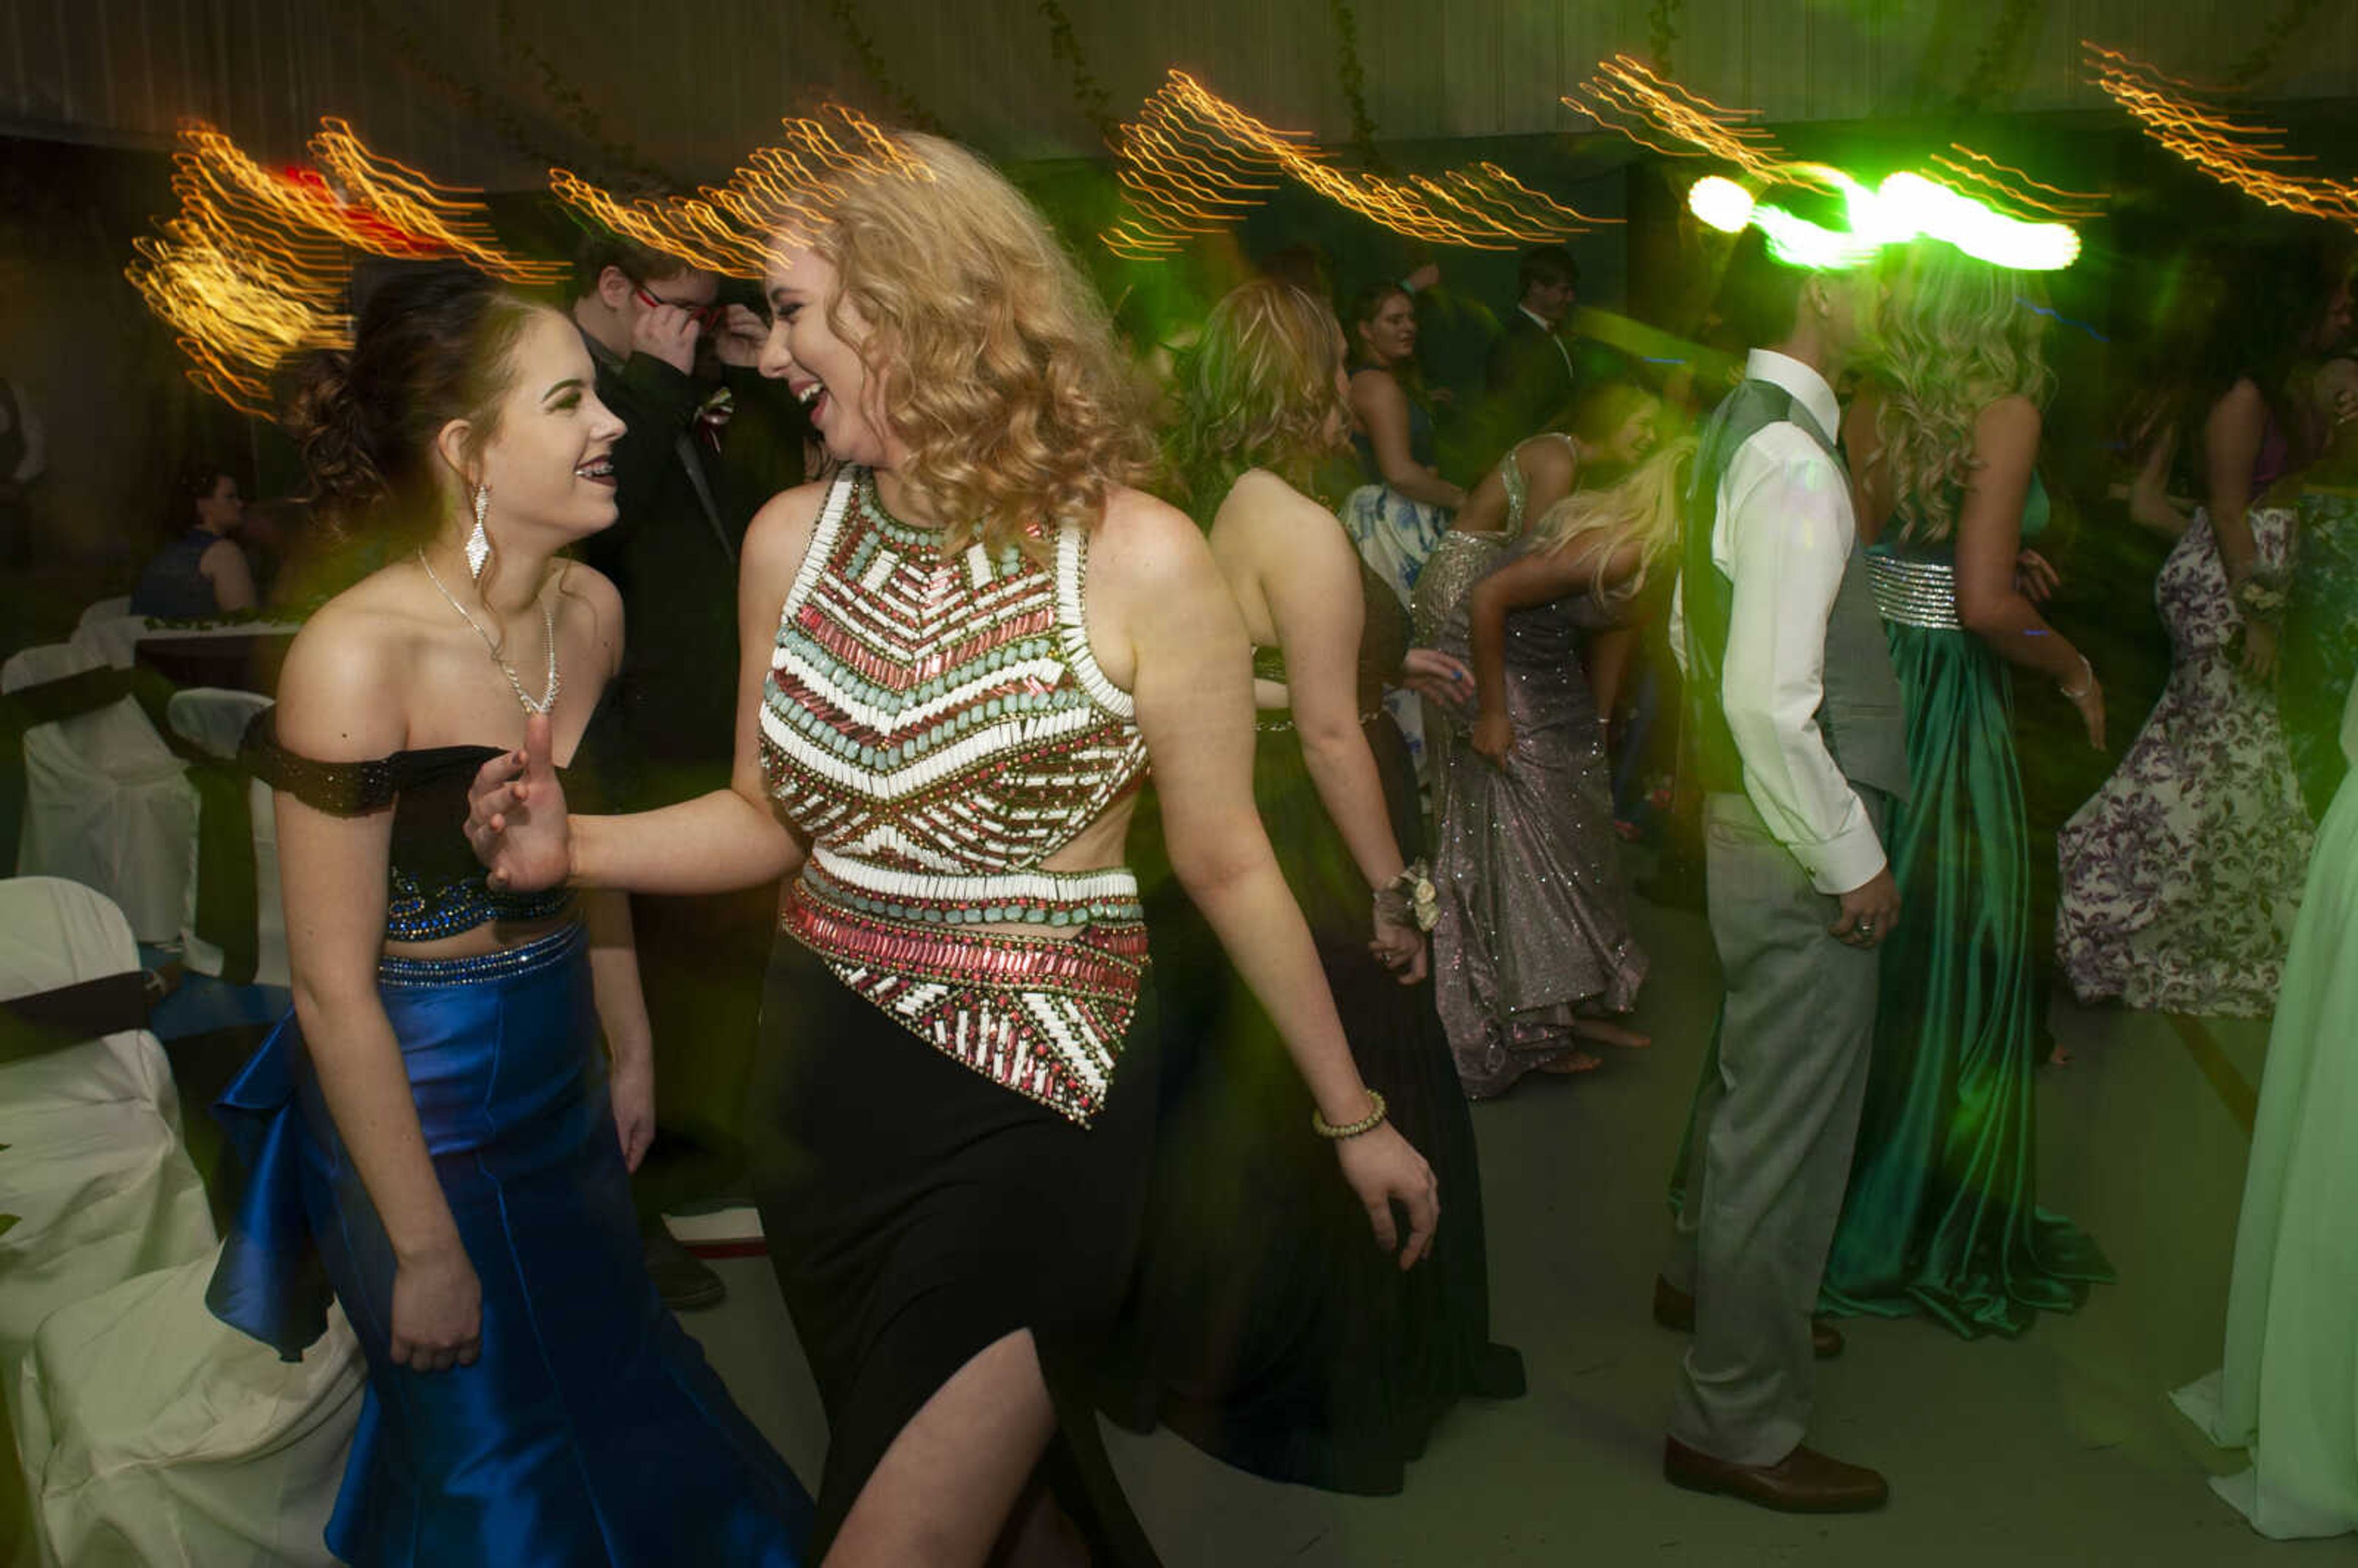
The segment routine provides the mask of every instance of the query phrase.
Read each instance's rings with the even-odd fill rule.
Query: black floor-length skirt
[[[1153,1138],[1156,1035],[1152,982],[1142,995],[1104,1105],[1087,1128],[982,1076],[924,1041],[844,983],[807,947],[781,935],[767,974],[746,1132],[768,1252],[825,1406],[830,1434],[811,1551],[822,1556],[891,1443],[937,1390],[979,1352],[1020,1329],[1033,1334],[1059,1421],[1043,1471],[1103,1564],[1153,1562],[1106,1462],[1088,1400],[1092,1376],[1132,1266]]]

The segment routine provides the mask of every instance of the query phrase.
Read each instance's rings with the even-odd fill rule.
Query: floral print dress
[[[2163,695],[2112,778],[2066,823],[2058,838],[2061,881],[2057,939],[2060,965],[2082,1003],[2115,998],[2129,1007],[2198,1015],[2259,1017],[2271,1013],[2312,847],[2315,825],[2302,798],[2273,689],[2242,674],[2242,624],[2207,513],[2198,512],[2157,578],[2157,601],[2173,646],[2173,667]],[[2255,576],[2279,584],[2289,579],[2297,521],[2290,508],[2255,506],[2246,514],[2255,540]]]

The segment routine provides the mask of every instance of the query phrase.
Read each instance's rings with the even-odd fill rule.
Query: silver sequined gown
[[[1506,698],[1515,731],[1509,766],[1501,772],[1472,750],[1464,726],[1428,703],[1427,724],[1436,828],[1433,868],[1442,912],[1433,942],[1439,1006],[1462,1085],[1472,1098],[1503,1093],[1521,1074],[1574,1048],[1573,1017],[1626,1011],[1634,1002],[1648,964],[1624,917],[1606,758],[1593,699],[1578,657],[1585,635],[1614,624],[1617,611],[1582,593],[1509,614],[1504,652]],[[1468,608],[1474,583],[1521,553],[1523,481],[1510,453],[1503,468],[1510,504],[1507,530],[1495,535],[1453,532],[1441,543],[1418,587],[1415,621],[1419,642],[1470,662]]]

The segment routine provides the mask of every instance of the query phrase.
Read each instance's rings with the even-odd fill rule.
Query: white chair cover
[[[362,1406],[366,1365],[340,1308],[330,1308],[327,1334],[295,1364],[212,1317],[203,1303],[215,1256],[140,1276],[48,1317],[17,1388],[18,1428],[47,1562],[76,1568],[273,1568],[281,1564],[332,1564],[324,1538]]]
[[[276,844],[274,810],[270,787],[255,779],[248,786],[256,883],[257,959],[254,983],[284,987],[291,984]],[[215,757],[233,761],[252,717],[273,705],[271,698],[242,690],[199,687],[174,694],[167,707],[168,722],[175,733]],[[218,977],[224,968],[220,948],[196,935],[193,927],[197,893],[197,865],[192,858],[182,933],[183,958],[189,970]]]
[[[151,633],[148,617],[129,614],[126,599],[121,611],[113,614],[100,614],[105,601],[86,612],[70,639],[70,645],[115,668],[129,668],[133,665],[137,643]]]
[[[176,1090],[159,1044],[145,1029],[101,1037],[0,1067],[0,1212],[22,1217],[0,1239],[0,1375],[46,1564],[171,1564],[182,1568],[329,1563],[322,1537],[359,1411],[364,1368],[347,1325],[331,1312],[327,1337],[293,1365],[211,1317],[202,1300],[219,1248],[200,1184],[180,1141]],[[89,889],[53,879],[0,881],[0,999],[52,989],[135,968],[138,955],[122,915]]]
[[[0,1066],[0,1212],[18,1217],[0,1240],[0,1387],[13,1385],[16,1367],[49,1313],[146,1272],[211,1254],[217,1239],[200,1181],[181,1143],[178,1091],[157,1037],[143,1029],[109,1034]],[[86,887],[51,878],[0,881],[0,998],[13,998],[137,968],[137,952],[122,914],[105,899]]]
[[[28,730],[23,742],[26,784],[25,815],[16,871],[19,875],[60,877],[92,887],[118,904],[138,939],[163,944],[177,940],[188,895],[197,799],[180,764],[135,703],[127,697],[100,709]],[[11,692],[98,667],[106,661],[70,643],[25,648],[0,666],[0,692]]]
[[[129,594],[107,598],[94,602],[84,611],[77,624],[85,626],[99,622],[119,619],[129,616],[131,600]]]

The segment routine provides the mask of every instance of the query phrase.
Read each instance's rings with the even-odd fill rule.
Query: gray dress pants
[[[1696,1100],[1685,1195],[1665,1277],[1697,1299],[1696,1332],[1683,1363],[1669,1431],[1683,1444],[1738,1465],[1775,1465],[1801,1442],[1812,1411],[1814,1371],[1810,1321],[1846,1187],[1870,1059],[1877,986],[1877,955],[1830,936],[1839,901],[1818,891],[1742,794],[1710,794],[1704,806],[1709,921],[1726,988],[1718,1027]],[[1879,834],[1885,829],[1887,805],[1879,791],[1859,790]]]

